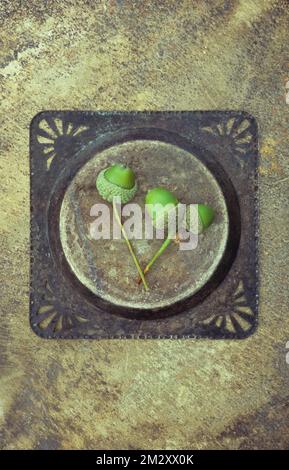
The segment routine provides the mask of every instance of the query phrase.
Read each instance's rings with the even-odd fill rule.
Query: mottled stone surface
[[[1,2],[0,8],[1,164],[1,230],[0,417],[0,444],[3,449],[127,448],[289,448],[288,401],[289,367],[285,360],[286,344],[289,340],[288,309],[288,186],[289,176],[288,153],[288,128],[289,106],[285,101],[285,84],[289,77],[288,48],[289,10],[287,1],[253,0],[228,1],[170,2],[78,1],[23,2],[12,0]],[[37,112],[46,109],[151,109],[229,109],[243,109],[255,115],[259,125],[261,145],[260,186],[260,325],[256,333],[246,340],[240,341],[44,341],[31,332],[28,321],[29,261],[29,123]]]

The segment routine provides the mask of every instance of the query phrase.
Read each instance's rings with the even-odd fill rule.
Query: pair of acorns
[[[137,184],[134,173],[132,169],[122,164],[115,164],[99,172],[96,181],[96,187],[101,197],[108,202],[114,202],[114,198],[118,197],[123,205],[132,200],[137,191]],[[166,207],[175,207],[180,203],[174,194],[165,188],[157,187],[148,191],[145,198],[145,203],[154,226],[158,227],[158,221],[163,219],[167,220],[168,213],[166,213]],[[146,289],[148,289],[144,276],[157,259],[164,251],[170,243],[172,239],[170,233],[160,248],[147,265],[142,272],[138,261],[135,255],[119,218],[118,219],[124,237],[135,263],[140,276],[139,282],[142,281]],[[205,204],[197,204],[198,216],[198,233],[200,233],[209,227],[212,223],[214,219],[214,210],[209,206]],[[191,229],[190,211],[188,206],[184,220],[184,225],[187,230]]]

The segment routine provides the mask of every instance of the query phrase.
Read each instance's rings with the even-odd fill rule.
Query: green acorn
[[[166,228],[169,220],[170,213],[175,210],[178,204],[178,201],[174,194],[164,188],[158,187],[153,189],[149,190],[145,198],[145,203],[147,207],[148,212],[152,220],[153,225],[157,228],[161,227],[163,221]]]
[[[152,207],[149,211],[154,225],[157,226],[159,217],[163,215],[163,208],[168,204],[177,206],[178,202],[176,197],[169,191],[163,188],[155,188],[147,193],[145,200],[146,204],[152,204]],[[201,233],[211,225],[215,216],[214,211],[210,206],[203,204],[198,204],[198,233]],[[163,242],[161,246],[148,263],[143,272],[145,274],[147,273],[155,262],[169,246],[172,240],[171,234],[169,232],[167,237]],[[191,230],[193,233],[194,225],[190,220],[190,207],[188,206],[186,210],[186,214],[183,223],[187,230]],[[176,234],[176,241],[178,238],[178,234]],[[143,281],[139,278],[138,282]]]
[[[124,204],[128,202],[135,196],[137,189],[137,184],[135,178],[134,172],[128,167],[122,164],[115,164],[101,171],[98,175],[96,181],[96,187],[98,191],[102,198],[109,202],[112,202],[114,197],[119,197],[122,203]]]
[[[124,204],[130,201],[135,196],[137,189],[137,185],[134,173],[129,167],[121,164],[115,164],[101,171],[98,175],[96,181],[96,187],[102,198],[108,202],[112,202],[114,214],[130,253],[145,289],[148,290],[148,286],[138,260],[134,252],[133,248],[123,225],[114,200],[115,197],[119,197],[122,203]]]
[[[193,219],[191,222],[190,206],[189,205],[186,209],[185,226],[187,230],[193,232],[191,233],[199,234],[201,233],[209,227],[213,222],[215,217],[215,213],[213,209],[209,206],[205,204],[199,204],[197,205],[198,215],[198,228],[194,227]]]
[[[152,220],[153,225],[157,228],[162,228],[163,223],[166,229],[168,224],[171,212],[176,209],[178,204],[178,200],[174,194],[168,190],[164,188],[157,187],[150,190],[147,192],[145,199],[146,208]],[[143,274],[147,273],[148,271],[157,259],[166,249],[170,244],[172,240],[172,234],[168,233],[167,237],[162,244],[160,248],[153,257],[144,269]],[[139,278],[138,283],[139,283],[143,280]]]

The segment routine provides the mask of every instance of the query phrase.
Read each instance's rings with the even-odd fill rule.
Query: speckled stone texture
[[[0,416],[0,447],[4,449],[126,449],[289,448],[288,407],[289,364],[285,362],[286,344],[289,339],[288,310],[288,211],[288,128],[289,106],[285,100],[285,84],[288,79],[289,6],[287,1],[253,0],[175,1],[35,1],[2,0],[0,4],[1,104],[1,181],[1,229]],[[174,340],[170,341],[44,341],[31,332],[28,321],[29,263],[29,124],[35,113],[47,109],[158,110],[241,109],[252,113],[258,121],[261,141],[260,190],[260,326],[253,336],[241,341]]]

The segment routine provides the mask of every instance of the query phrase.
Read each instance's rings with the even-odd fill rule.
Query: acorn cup
[[[98,175],[96,182],[96,186],[98,191],[102,198],[109,202],[113,202],[113,197],[119,197],[122,203],[124,204],[132,200],[135,195],[137,191],[137,184],[135,180],[135,175],[131,168],[121,164],[116,164],[101,171]]]
[[[134,262],[140,277],[140,282],[143,282],[145,290],[148,290],[148,286],[138,260],[133,250],[132,246],[121,221],[114,199],[118,197],[123,204],[127,203],[135,196],[137,189],[137,184],[134,173],[131,168],[121,164],[115,164],[101,171],[98,175],[96,181],[96,187],[101,197],[108,202],[112,203],[115,216]]]
[[[147,193],[145,200],[145,204],[148,204],[148,211],[154,226],[158,228],[159,220],[166,226],[169,220],[170,212],[174,207],[175,211],[178,204],[178,200],[171,192],[164,188],[154,188]],[[198,204],[198,227],[197,234],[201,233],[211,225],[214,219],[214,211],[210,206],[203,204]],[[143,274],[147,273],[155,262],[167,248],[173,240],[178,241],[178,234],[177,232],[174,238],[169,230],[167,237],[159,249],[152,258],[144,269]],[[182,224],[186,229],[195,233],[196,231],[191,219],[190,207],[187,207]],[[139,277],[138,281],[139,285],[142,281]]]

